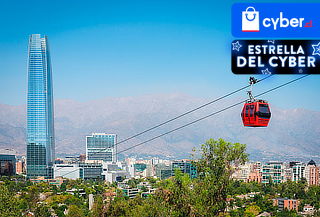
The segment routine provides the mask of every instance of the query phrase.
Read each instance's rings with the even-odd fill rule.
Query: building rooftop
[[[311,159],[308,163],[308,165],[312,165],[316,166],[316,163],[312,160]]]
[[[15,155],[18,153],[13,149],[6,148],[4,149],[0,149],[0,154],[3,155]]]

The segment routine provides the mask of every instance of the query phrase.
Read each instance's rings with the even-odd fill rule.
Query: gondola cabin
[[[270,119],[271,117],[271,113],[267,101],[261,100],[257,100],[253,101],[249,101],[245,103],[241,114],[243,125],[249,127],[267,127]]]

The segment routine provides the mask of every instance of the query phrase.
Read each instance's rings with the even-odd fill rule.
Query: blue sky
[[[58,1],[20,1],[19,3],[12,1],[2,1],[0,9],[0,22],[1,26],[0,43],[0,103],[16,105],[25,104],[26,100],[27,72],[27,50],[28,36],[33,33],[39,33],[48,35],[50,44],[53,68],[54,90],[55,99],[67,98],[79,101],[85,101],[107,97],[132,96],[151,94],[180,92],[195,96],[213,98],[233,90],[246,84],[248,76],[235,75],[231,72],[230,59],[230,43],[234,39],[231,34],[231,6],[234,1],[168,1],[164,0],[160,1]],[[278,107],[287,108],[303,108],[315,110],[320,110],[320,104],[318,94],[320,90],[320,76],[312,75],[305,79],[264,97]],[[257,93],[295,77],[295,76],[274,76],[255,88]]]

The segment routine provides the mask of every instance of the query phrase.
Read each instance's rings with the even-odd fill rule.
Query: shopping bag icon
[[[242,31],[245,32],[259,32],[259,12],[254,9],[256,8],[252,7],[248,7],[245,9],[247,10],[242,12]]]

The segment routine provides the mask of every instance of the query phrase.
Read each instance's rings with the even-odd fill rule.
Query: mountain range
[[[265,128],[249,128],[243,127],[240,115],[242,107],[238,106],[225,111],[187,127],[122,153],[122,157],[133,156],[160,156],[170,158],[189,158],[193,148],[197,148],[209,138],[222,138],[228,141],[247,144],[247,150],[252,160],[307,160],[311,159],[320,160],[320,112],[303,109],[281,109],[271,104],[272,117],[269,126]],[[55,100],[55,119],[56,153],[62,155],[73,155],[85,153],[85,136],[95,132],[114,133],[118,135],[118,142],[191,109],[209,101],[208,99],[181,94],[161,94],[130,97],[112,97],[84,102],[67,99],[61,99]],[[26,134],[26,105],[16,106],[0,104],[0,148],[13,148],[21,154],[25,154],[26,148],[25,140]],[[123,143],[118,145],[118,151],[122,150],[206,115],[240,101],[236,98],[220,101],[170,123]]]

